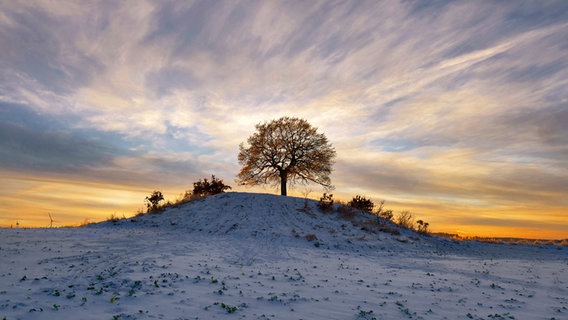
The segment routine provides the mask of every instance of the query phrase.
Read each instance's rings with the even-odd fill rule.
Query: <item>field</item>
[[[335,212],[325,214],[318,210],[316,202],[297,198],[245,193],[228,193],[195,201],[159,214],[150,214],[114,222],[106,222],[79,228],[27,229],[0,229],[0,318],[7,319],[496,319],[568,319],[568,247],[553,245],[516,245],[458,241],[418,235],[405,229],[398,235],[365,231],[358,224],[369,218],[362,215],[349,220]]]

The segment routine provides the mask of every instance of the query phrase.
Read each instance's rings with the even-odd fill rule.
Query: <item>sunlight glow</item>
[[[173,200],[200,179],[214,174],[231,185],[239,171],[238,149],[254,131],[255,125],[284,116],[303,118],[325,135],[338,153],[331,178],[337,198],[348,202],[354,195],[365,195],[397,211],[408,210],[429,223],[433,231],[493,236],[556,237],[568,238],[568,169],[566,165],[568,80],[566,52],[568,6],[562,1],[535,1],[523,6],[503,1],[363,1],[331,2],[280,0],[253,2],[98,2],[86,5],[37,1],[0,1],[0,49],[0,75],[0,225],[47,226],[50,212],[59,226],[105,219],[112,214],[129,216],[144,209],[143,198],[157,188]],[[235,191],[279,193],[272,187],[251,188],[233,185]],[[311,195],[317,200],[323,192],[317,185]],[[301,196],[304,185],[289,190]]]

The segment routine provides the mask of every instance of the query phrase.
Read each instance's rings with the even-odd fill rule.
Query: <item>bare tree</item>
[[[238,158],[239,163],[242,167],[238,175],[239,181],[244,184],[255,185],[267,183],[280,184],[281,195],[287,195],[287,184],[314,182],[328,188],[332,188],[330,176],[336,152],[323,133],[317,133],[317,128],[312,127],[306,120],[297,118],[283,117],[266,123],[256,125],[257,131],[247,139],[248,147],[241,143]]]

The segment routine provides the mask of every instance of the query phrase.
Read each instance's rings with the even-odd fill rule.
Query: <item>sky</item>
[[[429,222],[432,230],[464,235],[568,239],[568,1],[94,1],[0,1],[0,225],[32,227],[73,225],[105,219],[112,215],[129,217],[144,208],[144,198],[154,190],[161,190],[167,199],[175,200],[197,180],[214,175],[237,191],[279,193],[275,186],[247,187],[234,183],[240,167],[237,161],[238,145],[254,132],[256,124],[287,116],[303,118],[327,136],[337,152],[332,178],[334,198],[346,201],[359,194],[396,211],[410,210],[416,218]],[[318,199],[324,191],[318,185],[296,185],[289,193]]]

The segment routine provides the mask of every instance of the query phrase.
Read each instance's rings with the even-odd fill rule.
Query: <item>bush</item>
[[[207,196],[223,193],[227,190],[231,189],[231,186],[225,185],[221,179],[217,179],[213,174],[210,181],[206,178],[193,183],[193,191],[190,193],[186,192],[184,199],[189,198],[201,198]]]
[[[374,213],[376,216],[382,219],[392,221],[393,217],[393,210],[388,209],[384,209],[384,205],[385,201],[383,199],[379,204]]]
[[[349,206],[353,208],[371,213],[374,207],[374,203],[369,199],[356,195],[348,204]]]
[[[427,222],[422,221],[424,220],[419,220],[416,222],[417,226],[417,232],[421,233],[422,234],[427,234],[430,232],[428,231],[429,223]]]
[[[334,200],[333,199],[333,194],[329,194],[324,193],[322,197],[320,199],[318,203],[318,206],[322,212],[327,212],[333,211]]]
[[[382,211],[377,213],[377,216],[380,218],[387,220],[392,221],[393,217],[394,217],[393,210],[387,209],[389,210],[382,210]]]
[[[414,219],[412,213],[409,211],[401,211],[398,216],[397,219],[397,224],[405,228],[413,230],[414,228]]]
[[[151,195],[145,198],[146,205],[147,207],[147,212],[154,212],[159,210],[159,202],[163,201],[164,199],[163,195],[161,191],[155,190]]]

